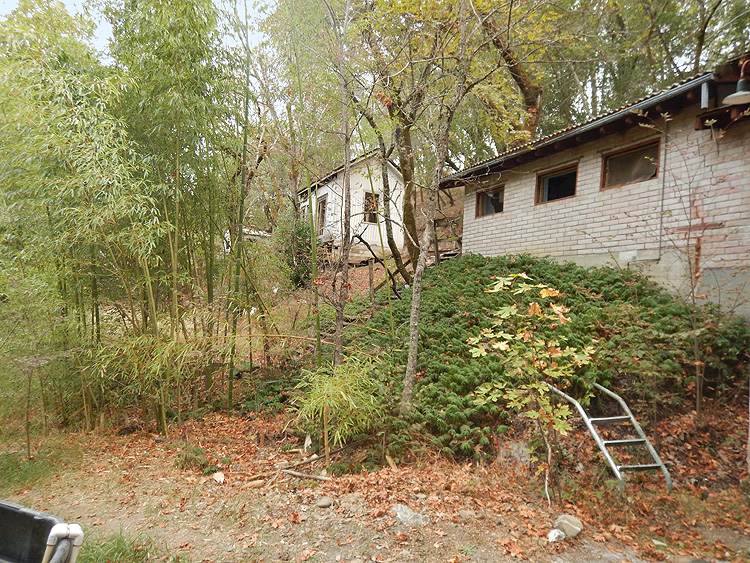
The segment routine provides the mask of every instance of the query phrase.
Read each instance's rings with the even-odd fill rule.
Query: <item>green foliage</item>
[[[166,561],[176,561],[180,558],[168,556],[164,558],[162,550],[158,549],[150,538],[143,536],[131,538],[121,534],[115,534],[104,540],[96,540],[86,539],[77,560],[83,563],[144,563],[155,560]]]
[[[568,405],[552,401],[547,382],[566,389],[578,374],[578,382],[583,382],[580,377],[582,367],[590,363],[593,347],[589,346],[580,350],[567,344],[567,338],[562,329],[569,321],[570,308],[559,303],[560,293],[549,285],[528,283],[530,277],[524,274],[513,274],[509,276],[495,278],[494,287],[487,292],[504,292],[510,304],[502,307],[496,312],[497,319],[493,328],[482,330],[480,335],[468,339],[471,355],[476,358],[485,357],[490,353],[496,354],[505,368],[505,378],[478,386],[476,403],[503,402],[507,407],[536,422],[543,433],[550,431],[566,433],[570,426],[567,420],[570,413]],[[536,299],[524,308],[518,306],[525,294]]]
[[[165,340],[148,334],[117,339],[105,344],[88,348],[81,353],[71,358],[71,370],[62,379],[60,386],[63,393],[69,393],[69,406],[81,414],[90,422],[96,419],[99,414],[114,408],[139,404],[144,407],[161,405],[180,408],[171,414],[171,418],[181,418],[186,391],[204,387],[204,371],[212,361],[222,360],[227,351],[220,350],[200,350],[195,343],[181,340]],[[156,407],[154,414],[158,426],[166,421],[168,408],[163,413]]]
[[[189,444],[184,447],[183,451],[178,454],[176,462],[176,466],[181,469],[188,470],[203,470],[208,467],[209,464],[205,449]]]
[[[278,255],[282,256],[289,272],[290,279],[294,287],[304,287],[309,283],[312,271],[312,248],[309,225],[304,218],[289,212],[280,216],[272,237],[273,245]]]
[[[286,407],[292,396],[296,393],[295,388],[299,382],[298,375],[293,371],[288,371],[261,378],[252,376],[251,389],[241,402],[241,412],[250,416],[268,415],[280,412]]]
[[[384,391],[378,379],[374,360],[356,355],[351,355],[339,366],[326,365],[316,370],[302,370],[302,380],[297,387],[304,393],[298,400],[299,407],[298,414],[299,419],[314,424],[312,432],[320,435],[326,412],[329,420],[329,440],[336,445],[341,445],[354,436],[368,431],[378,425],[383,415],[382,405],[384,398]]]
[[[496,311],[510,312],[507,291],[492,291],[492,281],[523,271],[534,283],[554,287],[560,294],[555,303],[571,310],[568,321],[553,328],[539,324],[536,335],[540,342],[558,341],[560,349],[570,348],[569,360],[576,361],[571,352],[594,349],[591,361],[564,378],[575,395],[585,395],[585,382],[595,382],[615,388],[638,411],[681,402],[687,397],[692,358],[689,314],[697,314],[700,320],[702,355],[716,392],[741,383],[747,363],[748,328],[739,320],[719,313],[712,305],[693,309],[636,272],[602,268],[591,269],[523,255],[493,258],[471,255],[443,263],[425,273],[420,330],[420,355],[414,409],[410,420],[398,430],[406,440],[416,432],[429,436],[435,448],[447,455],[477,455],[489,444],[494,428],[511,423],[507,405],[490,401],[476,404],[474,394],[477,387],[511,381],[508,362],[494,354],[472,356],[469,338],[497,332]],[[408,291],[403,301],[394,301],[392,309],[397,330],[395,339],[388,337],[390,322],[387,310],[378,311],[362,330],[352,330],[347,337],[374,355],[388,349],[393,363],[389,383],[398,395],[407,354],[402,343],[408,329],[409,301]],[[533,302],[540,302],[539,296],[529,292],[514,296],[516,311],[527,311]],[[520,349],[514,362],[527,362]],[[515,339],[519,334],[507,331]]]

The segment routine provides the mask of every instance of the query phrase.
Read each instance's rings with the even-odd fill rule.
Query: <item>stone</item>
[[[547,535],[548,543],[552,543],[564,540],[567,537],[565,533],[560,530],[556,528],[553,528]]]
[[[458,512],[458,516],[463,520],[468,520],[477,518],[477,516],[475,512],[471,510],[461,510]]]
[[[332,506],[334,502],[332,498],[328,497],[321,497],[321,498],[317,500],[315,504],[319,508],[328,508]]]
[[[398,504],[393,507],[391,511],[395,513],[398,520],[405,524],[410,526],[419,525],[426,525],[429,521],[429,517],[415,512],[405,505]]]
[[[567,514],[561,514],[556,519],[553,527],[563,532],[569,538],[575,538],[583,529],[583,524],[577,517]]]

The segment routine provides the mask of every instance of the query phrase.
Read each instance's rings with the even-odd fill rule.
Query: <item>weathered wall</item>
[[[384,206],[380,164],[375,157],[355,164],[351,170],[350,184],[352,202],[351,207],[351,233],[360,235],[374,248],[380,248],[381,239],[378,224],[365,222],[364,207],[365,193],[371,192],[379,195],[379,216],[383,245],[387,247],[384,219],[381,214]],[[339,244],[343,230],[343,171],[319,188],[312,194],[313,210],[317,209],[317,198],[327,195],[327,204],[326,223],[323,235]],[[403,190],[403,182],[398,172],[389,165],[389,182],[391,193],[390,212],[393,222],[393,232],[395,241],[399,248],[403,247],[404,239],[401,217]]]
[[[574,261],[586,266],[606,264],[623,268],[641,268],[671,290],[684,295],[691,290],[690,272],[698,265],[698,294],[706,294],[726,307],[750,316],[750,123],[746,121],[734,124],[722,135],[693,130],[693,118],[699,111],[697,105],[656,129],[639,127],[541,159],[502,174],[492,185],[505,185],[504,212],[479,218],[475,217],[477,186],[467,186],[465,191],[463,250],[490,256],[510,253],[526,253]],[[604,190],[600,189],[603,154],[658,137],[660,141],[659,171],[657,178]],[[536,173],[574,162],[579,163],[576,196],[535,205]]]

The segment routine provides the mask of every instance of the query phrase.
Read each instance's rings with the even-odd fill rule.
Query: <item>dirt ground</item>
[[[306,475],[322,475],[323,461],[298,464],[311,456],[300,451],[302,444],[284,430],[285,418],[257,419],[211,415],[203,420],[186,422],[169,441],[144,431],[125,436],[95,434],[68,436],[70,447],[80,448],[81,455],[51,479],[12,494],[9,500],[57,515],[72,523],[80,523],[90,540],[103,539],[115,533],[152,539],[159,550],[186,562],[410,562],[498,562],[526,560],[556,563],[587,561],[750,561],[750,513],[739,489],[705,490],[683,478],[672,495],[666,495],[657,477],[633,484],[628,496],[577,489],[575,495],[549,508],[538,479],[524,468],[497,461],[480,465],[464,465],[433,459],[356,475],[334,476],[327,482],[282,472],[285,467]],[[586,528],[577,538],[549,544],[547,534],[562,511],[580,517]],[[203,447],[213,468],[209,474],[178,467],[191,445]],[[425,524],[401,524],[392,509],[399,503],[426,517]],[[346,451],[337,455],[357,456]]]

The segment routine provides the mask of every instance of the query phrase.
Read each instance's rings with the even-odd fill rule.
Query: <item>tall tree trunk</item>
[[[467,42],[470,35],[467,31],[467,0],[460,3],[460,12],[458,24],[459,32],[459,43],[455,69],[452,76],[454,84],[451,92],[446,94],[437,117],[433,145],[435,149],[435,162],[425,212],[426,228],[420,246],[420,253],[413,279],[412,302],[409,326],[410,327],[408,357],[399,412],[405,414],[411,411],[417,371],[420,311],[423,273],[426,266],[426,256],[433,237],[433,228],[436,215],[439,186],[444,166],[448,157],[451,126],[457,109],[468,92],[489,74],[473,82],[469,80],[469,70],[473,58],[467,54]]]
[[[230,302],[232,321],[232,344],[230,354],[227,387],[226,408],[230,414],[233,410],[233,392],[238,321],[240,313],[240,279],[242,256],[242,246],[244,230],[244,205],[247,186],[247,159],[249,116],[249,62],[250,52],[248,48],[246,66],[246,74],[244,83],[243,132],[243,142],[241,166],[241,180],[238,192],[238,206],[236,234],[232,249],[235,255],[233,289],[233,297]]]
[[[399,166],[404,182],[403,221],[406,247],[412,264],[416,264],[419,256],[419,237],[417,232],[415,211],[416,205],[416,192],[414,152],[412,142],[410,125],[398,121],[395,125],[395,138],[396,146],[399,157]]]
[[[347,0],[343,24],[339,24],[333,10],[329,4],[325,3],[329,16],[331,25],[337,40],[336,48],[337,54],[335,62],[339,79],[340,99],[342,110],[340,135],[342,139],[344,152],[343,181],[343,221],[340,252],[336,264],[333,282],[335,321],[333,361],[334,366],[340,365],[343,360],[343,343],[344,311],[349,295],[349,259],[351,244],[351,131],[349,114],[351,95],[347,76],[346,59],[346,37],[351,7]]]
[[[527,116],[523,124],[523,129],[529,133],[531,140],[535,135],[540,116],[542,87],[531,80],[528,74],[516,52],[511,48],[502,32],[492,18],[487,18],[483,22],[486,30],[505,63],[506,67],[521,93]]]
[[[395,241],[393,233],[393,222],[391,216],[391,204],[392,198],[388,170],[388,151],[383,136],[382,132],[378,126],[371,112],[362,106],[355,97],[354,101],[373,130],[376,134],[381,166],[381,174],[383,189],[383,214],[385,221],[386,238],[388,246],[394,259],[397,270],[407,284],[411,283],[411,275],[406,268],[400,250]]]

